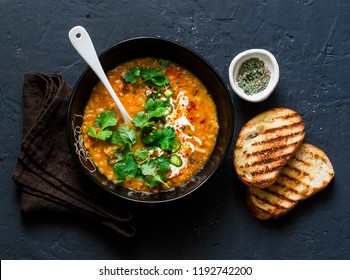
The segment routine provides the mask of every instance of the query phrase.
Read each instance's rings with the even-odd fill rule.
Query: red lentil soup
[[[129,60],[107,73],[108,79],[133,121],[127,124],[123,124],[123,119],[114,102],[101,82],[95,86],[85,108],[82,129],[84,145],[97,168],[110,180],[127,188],[143,192],[155,192],[180,186],[192,178],[205,164],[214,149],[219,128],[216,108],[211,96],[202,82],[189,71],[176,63],[151,57]]]

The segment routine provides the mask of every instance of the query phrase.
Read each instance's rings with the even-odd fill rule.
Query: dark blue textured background
[[[0,259],[350,259],[350,160],[349,144],[350,93],[350,2],[343,0],[246,0],[168,1],[114,0],[98,1],[51,0],[29,1],[1,0],[0,5],[0,197]],[[299,112],[304,118],[307,135],[305,141],[322,148],[332,160],[336,173],[335,180],[325,190],[299,205],[291,212],[278,221],[257,221],[250,215],[245,204],[245,191],[232,169],[232,150],[216,174],[200,189],[181,201],[162,206],[128,205],[135,216],[133,222],[137,229],[137,235],[129,240],[115,235],[108,230],[87,220],[49,214],[22,216],[18,203],[18,190],[11,177],[22,136],[22,95],[21,90],[24,71],[56,72],[63,74],[69,84],[73,86],[86,65],[73,49],[68,40],[67,33],[74,25],[83,25],[89,32],[99,53],[123,39],[139,36],[153,36],[175,40],[193,49],[213,64],[228,84],[228,66],[233,57],[240,52],[252,48],[264,48],[275,54],[280,66],[280,81],[274,93],[268,100],[258,104],[247,103],[234,96],[236,114],[235,137],[244,123],[258,112],[277,106],[286,106]]]

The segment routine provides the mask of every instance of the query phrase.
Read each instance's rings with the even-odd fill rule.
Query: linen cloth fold
[[[60,213],[84,215],[108,227],[121,235],[130,237],[134,235],[136,229],[129,223],[133,215],[116,200],[104,198],[86,177],[77,165],[70,153],[67,141],[66,130],[66,119],[69,100],[72,91],[60,74],[31,73],[25,73],[23,87],[23,139],[15,168],[12,177],[20,188],[20,209],[24,212],[43,211],[47,212],[51,211]]]

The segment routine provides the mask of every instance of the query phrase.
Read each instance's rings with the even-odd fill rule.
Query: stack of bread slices
[[[312,145],[303,142],[305,136],[303,119],[300,114],[290,109],[284,108],[275,108],[266,111],[254,117],[244,125],[238,136],[233,156],[235,170],[239,178],[247,187],[247,205],[253,216],[259,219],[275,219],[283,215],[292,209],[301,201],[313,195],[326,187],[334,176],[334,169],[327,155],[320,149]]]

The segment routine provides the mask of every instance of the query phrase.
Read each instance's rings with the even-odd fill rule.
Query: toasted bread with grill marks
[[[255,188],[265,188],[275,182],[282,169],[295,152],[303,140],[305,135],[304,128],[304,124],[301,115],[291,109],[283,108],[275,108],[266,111],[254,117],[244,125],[239,134],[236,144],[233,157],[235,170],[241,181],[247,186]]]
[[[247,204],[253,216],[259,219],[275,219],[285,214],[295,207],[299,202],[308,198],[326,187],[335,175],[333,167],[330,160],[324,152],[318,148],[310,144],[303,143],[292,158],[282,170],[280,175],[274,184],[264,189],[259,189],[247,188]]]

